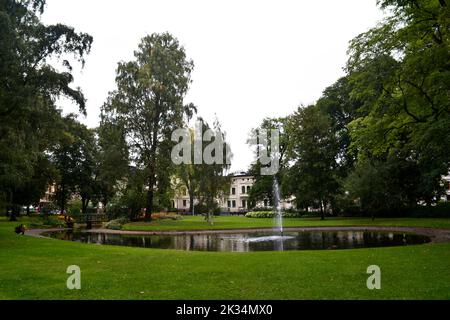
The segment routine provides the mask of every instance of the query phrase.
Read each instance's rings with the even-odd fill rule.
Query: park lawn
[[[236,299],[450,299],[450,244],[430,244],[417,246],[333,251],[308,251],[241,253],[191,252],[139,248],[93,245],[16,235],[12,230],[17,223],[6,222],[5,218],[0,219],[0,299]],[[82,290],[73,291],[66,289],[66,270],[69,265],[78,265],[81,269]],[[367,267],[374,264],[380,266],[382,273],[382,289],[373,291],[366,289]]]
[[[212,229],[217,230],[236,229],[259,228],[270,228],[274,226],[274,219],[266,219],[248,218],[241,216],[225,216],[215,217],[213,225],[208,224],[202,216],[186,216],[181,220],[161,220],[149,223],[141,222],[130,223],[123,226],[123,230],[134,231],[157,231],[180,230],[205,230]],[[404,227],[424,227],[450,229],[450,219],[443,218],[439,219],[407,218],[390,218],[376,219],[373,221],[369,218],[327,218],[324,222],[317,218],[290,218],[284,220],[284,227],[325,227],[334,226],[338,227],[347,226],[381,226]]]

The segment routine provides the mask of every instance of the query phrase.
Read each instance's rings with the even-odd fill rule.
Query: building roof
[[[228,176],[233,177],[252,177],[254,176],[246,172],[234,172],[236,173],[232,173]]]

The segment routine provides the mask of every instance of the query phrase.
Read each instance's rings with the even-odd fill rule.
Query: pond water
[[[407,233],[360,231],[319,231],[297,232],[285,232],[282,238],[278,233],[264,232],[255,232],[231,234],[227,233],[196,234],[184,235],[132,235],[99,233],[70,230],[66,231],[48,232],[42,235],[60,240],[75,241],[103,245],[112,245],[192,251],[248,252],[257,251],[311,250],[346,249],[413,245],[427,243],[431,241],[428,237],[420,235]]]

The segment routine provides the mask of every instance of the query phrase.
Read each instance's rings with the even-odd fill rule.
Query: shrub
[[[57,217],[45,216],[41,216],[32,220],[30,223],[29,228],[33,229],[33,228],[37,229],[50,228],[65,228],[66,226],[65,222]]]
[[[79,200],[75,200],[70,202],[69,202],[67,211],[69,215],[74,216],[80,215],[82,210],[82,202]]]
[[[254,211],[246,214],[247,219],[248,218],[275,218],[275,213],[272,211]],[[305,215],[306,213],[307,212],[300,211],[296,211],[288,210],[290,211],[286,211],[282,212],[283,219],[284,218],[299,218]]]
[[[152,215],[152,219],[157,220],[181,220],[182,218],[182,216],[175,213],[153,213]]]
[[[256,211],[252,212],[248,212],[245,216],[248,218],[274,218],[275,216],[274,212],[272,211]]]
[[[257,212],[273,212],[273,208],[269,207],[256,207],[252,209],[254,210],[252,211]]]
[[[124,225],[128,223],[130,221],[126,218],[119,218],[119,219],[108,221],[110,222],[106,223],[105,228],[112,230],[121,230],[123,226]]]
[[[210,211],[214,215],[220,215],[221,211],[218,205],[216,203],[215,206],[210,210],[209,210],[207,206],[203,204],[199,204],[195,206],[194,209],[195,214],[200,214],[205,215]]]
[[[408,210],[407,213],[408,216],[417,217],[425,217],[442,218],[446,218],[450,217],[450,202],[441,202],[433,206],[430,207],[426,206],[417,206]]]

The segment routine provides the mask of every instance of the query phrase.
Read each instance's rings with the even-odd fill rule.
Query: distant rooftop
[[[238,172],[234,172],[230,174],[230,176],[235,177],[249,177],[253,175],[251,175],[247,172],[243,171],[236,171]]]

